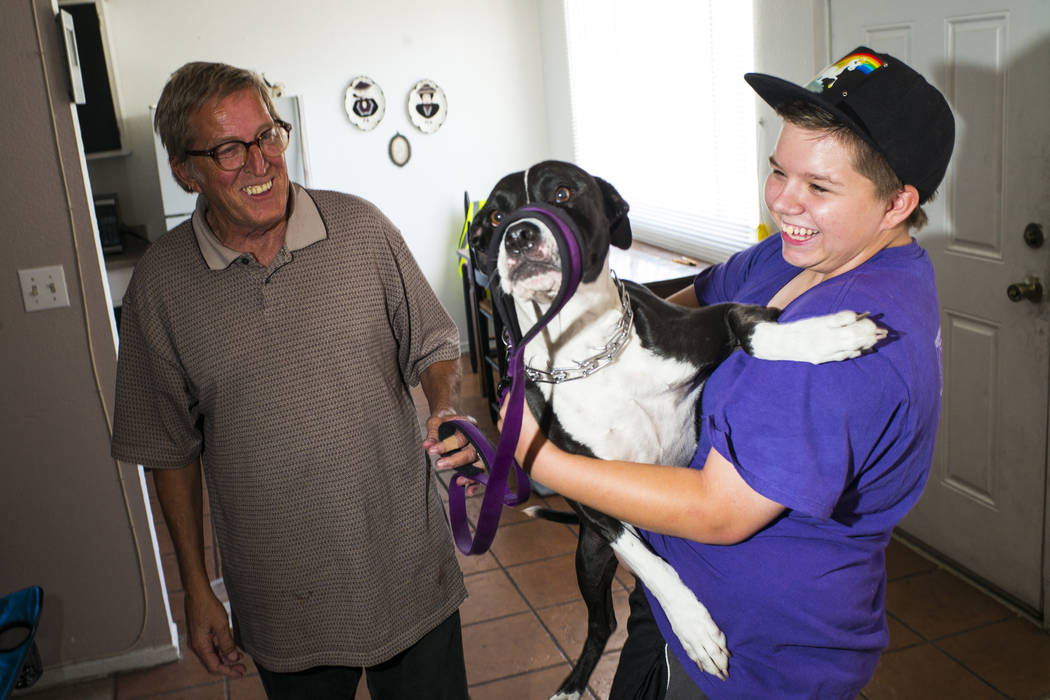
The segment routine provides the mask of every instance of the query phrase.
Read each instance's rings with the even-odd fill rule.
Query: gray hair
[[[164,87],[155,111],[154,128],[168,153],[170,164],[183,163],[187,157],[185,152],[190,148],[195,137],[189,118],[212,98],[222,98],[245,89],[254,88],[258,91],[271,117],[276,121],[280,118],[273,104],[267,85],[257,73],[222,63],[202,62],[192,62],[184,65],[173,73]],[[193,191],[174,173],[175,179],[186,191]]]

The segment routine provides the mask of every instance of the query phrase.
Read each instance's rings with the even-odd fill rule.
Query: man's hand
[[[226,610],[212,591],[205,563],[203,540],[203,493],[200,461],[196,459],[181,469],[155,469],[151,471],[166,523],[174,544],[184,591],[188,641],[192,648],[209,672],[236,678],[244,677],[246,667],[238,662],[242,658],[234,643]]]
[[[427,435],[423,442],[423,446],[433,462],[435,469],[444,470],[465,466],[477,461],[481,458],[473,447],[462,449],[469,441],[459,431],[442,442],[438,437],[438,428],[442,422],[452,419],[461,419],[476,424],[476,420],[470,416],[462,415],[453,407],[458,401],[461,379],[461,368],[458,360],[449,360],[436,362],[427,367],[420,375],[420,381],[431,411],[431,415],[426,422]]]
[[[192,649],[209,672],[233,678],[243,678],[247,668],[241,663],[242,653],[235,646],[229,621],[225,608],[215,595],[209,591],[196,598],[187,594],[185,601],[185,608],[188,630],[188,640]]]
[[[444,440],[438,440],[438,428],[443,422],[455,419],[467,421],[476,425],[477,421],[473,417],[459,414],[454,409],[447,409],[430,416],[426,422],[427,435],[422,444],[434,464],[435,469],[442,470],[451,469],[471,464],[481,458],[473,446],[464,448],[468,442],[467,438],[459,431]],[[454,454],[447,454],[459,450]]]

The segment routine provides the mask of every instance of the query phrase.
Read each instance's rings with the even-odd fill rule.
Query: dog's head
[[[583,282],[592,282],[603,268],[610,244],[627,249],[631,243],[631,231],[627,214],[629,206],[611,185],[572,164],[558,161],[544,161],[525,170],[507,175],[498,182],[483,207],[474,217],[469,234],[469,244],[479,267],[490,275],[497,273],[502,290],[522,300],[550,301],[560,288],[562,271],[557,243],[551,231],[533,219],[520,219],[507,226],[501,224],[515,211],[529,204],[544,203],[560,209],[572,221],[582,240],[578,240],[581,256],[581,278]]]

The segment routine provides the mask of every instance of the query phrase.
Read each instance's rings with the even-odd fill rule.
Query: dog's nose
[[[506,230],[504,238],[504,245],[508,253],[512,255],[525,255],[535,248],[540,238],[540,231],[533,223],[523,221],[514,223]]]

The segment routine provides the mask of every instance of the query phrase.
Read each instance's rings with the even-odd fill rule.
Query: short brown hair
[[[189,118],[210,99],[224,97],[244,89],[254,88],[259,92],[271,117],[276,121],[280,118],[273,104],[267,85],[257,73],[222,63],[202,62],[192,62],[184,65],[173,73],[166,84],[157,103],[154,119],[154,127],[169,155],[169,163],[180,163],[186,160],[186,152],[191,146],[195,136]],[[176,174],[175,178],[186,191],[191,191]]]
[[[858,173],[872,181],[876,190],[876,196],[882,199],[888,199],[904,188],[904,184],[890,166],[886,159],[852,129],[835,118],[830,112],[813,102],[804,100],[792,100],[777,107],[777,114],[787,122],[801,128],[824,132],[837,138],[853,155],[852,166]],[[921,206],[916,206],[906,221],[911,230],[918,231],[927,223],[928,218]],[[927,201],[933,200],[932,193]]]

